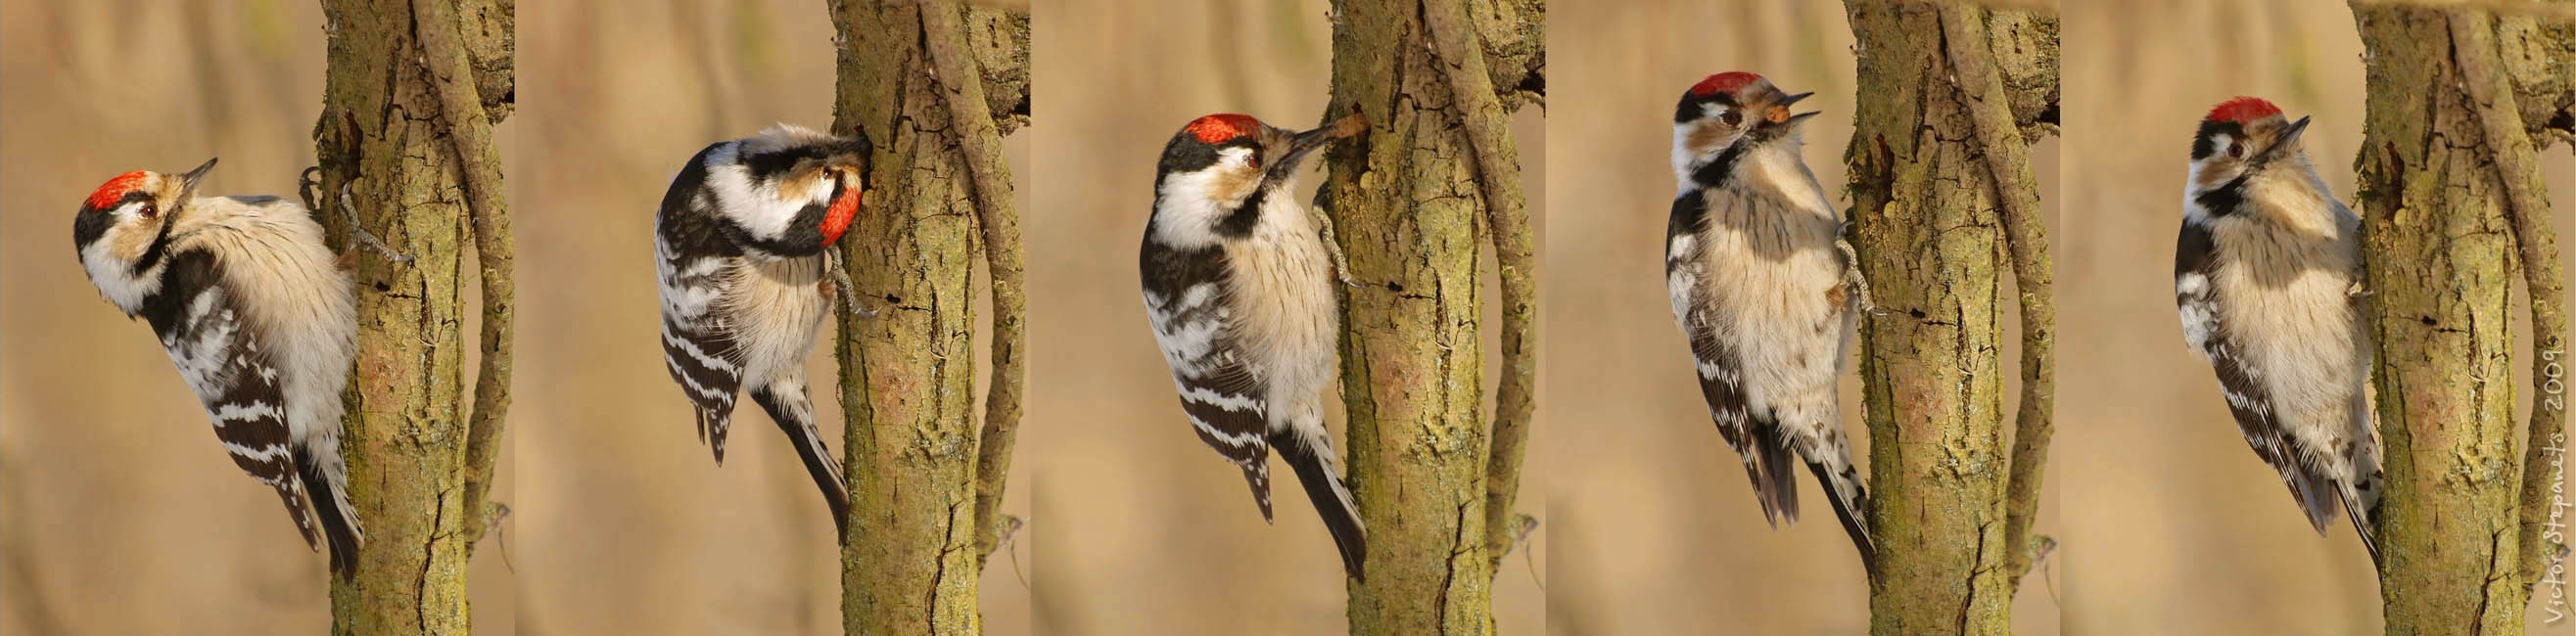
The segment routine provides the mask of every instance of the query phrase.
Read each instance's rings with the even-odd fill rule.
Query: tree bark
[[[1534,0],[1474,4],[1460,0],[1338,0],[1329,121],[1358,110],[1372,126],[1365,137],[1328,150],[1329,177],[1317,200],[1334,218],[1357,282],[1343,310],[1343,392],[1349,425],[1349,478],[1368,529],[1366,580],[1350,582],[1348,613],[1352,634],[1491,634],[1491,573],[1511,534],[1488,529],[1508,521],[1533,383],[1527,330],[1534,320],[1532,249],[1507,114],[1537,97],[1542,84],[1544,5]],[[1480,250],[1490,237],[1503,264],[1507,358],[1495,429],[1489,433],[1482,419]]]
[[[2378,354],[2375,365],[2377,425],[2384,444],[2386,481],[2377,517],[2387,634],[2521,634],[2531,582],[2548,547],[2538,530],[2547,499],[2529,500],[2527,489],[2555,475],[2525,469],[2563,424],[2563,409],[2541,396],[2526,440],[2515,435],[2510,291],[2516,276],[2529,276],[2540,371],[2564,351],[2563,295],[2536,155],[2568,113],[2570,29],[2563,16],[2547,27],[2544,13],[2491,14],[2488,10],[2358,1],[2351,3],[2366,50],[2368,110],[2356,173]]]
[[[2027,532],[2039,499],[2039,480],[2048,434],[2049,265],[2025,139],[2052,130],[2057,97],[2055,16],[1963,5],[1885,0],[1849,0],[1845,5],[1859,48],[1859,98],[1853,138],[1846,152],[1856,247],[1880,313],[1864,317],[1862,370],[1871,443],[1872,530],[1882,576],[1871,585],[1873,635],[2003,634],[2009,632],[2011,599],[2035,544]],[[2025,391],[2015,436],[2006,435],[1998,354],[2002,327],[1998,280],[2008,248],[2022,287]]]
[[[996,511],[1018,411],[1022,301],[1017,226],[1009,207],[1011,182],[998,150],[1001,137],[1027,120],[1028,14],[944,1],[889,3],[835,0],[829,6],[839,38],[834,132],[848,136],[864,131],[875,144],[863,211],[844,236],[846,271],[860,297],[881,313],[874,319],[842,315],[838,343],[852,517],[842,553],[844,627],[848,634],[979,634],[978,578],[1001,522]],[[974,398],[973,271],[982,256],[995,282],[995,373],[985,426],[978,427]]]
[[[513,10],[502,0],[414,0],[420,4],[323,0],[328,36],[328,82],[315,135],[323,208],[354,208],[359,223],[411,258],[401,263],[368,251],[358,261],[360,339],[342,449],[350,468],[351,498],[367,531],[355,577],[333,579],[334,634],[464,634],[471,624],[465,594],[467,561],[481,520],[473,507],[486,498],[500,417],[507,404],[507,211],[501,208],[498,159],[490,144],[490,125],[511,111]],[[485,316],[486,368],[481,389],[468,390],[464,377],[465,261],[469,222],[482,231],[487,307],[498,314]],[[343,216],[323,210],[341,245],[352,245]],[[470,422],[464,417],[471,394],[482,411]]]

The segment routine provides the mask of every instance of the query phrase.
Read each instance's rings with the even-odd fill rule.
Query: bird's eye
[[[2228,155],[2232,158],[2242,158],[2244,150],[2242,144],[2234,143],[2230,143],[2228,147]]]
[[[1729,126],[1735,126],[1740,124],[1743,118],[1742,114],[1738,111],[1732,110],[1728,110],[1721,114],[1720,118],[1723,123]]]
[[[1260,169],[1262,164],[1261,157],[1257,154],[1250,155],[1247,155],[1247,165],[1254,169]]]
[[[139,210],[140,215],[146,219],[156,218],[157,214],[157,205],[150,202],[145,202]]]

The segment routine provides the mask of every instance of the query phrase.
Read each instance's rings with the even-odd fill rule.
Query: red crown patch
[[[1694,96],[1705,96],[1719,92],[1732,93],[1751,83],[1762,80],[1761,76],[1749,72],[1734,71],[1709,76],[1690,88],[1690,94]]]
[[[2272,103],[2256,97],[2245,96],[2236,98],[2220,103],[2210,111],[2205,119],[2214,122],[2227,122],[2244,124],[2267,117],[2282,115],[2282,111]]]
[[[86,209],[96,210],[105,209],[116,204],[129,192],[141,186],[150,174],[143,171],[133,171],[116,176],[99,187],[85,201]]]
[[[1205,144],[1219,144],[1249,135],[1261,129],[1262,125],[1258,120],[1248,115],[1236,114],[1213,114],[1194,119],[1184,129]]]

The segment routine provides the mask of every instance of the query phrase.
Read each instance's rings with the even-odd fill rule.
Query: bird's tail
[[[840,540],[845,541],[848,534],[848,494],[843,481],[841,465],[826,445],[816,425],[812,406],[801,381],[779,380],[752,391],[752,397],[771,417],[787,435],[826,500]]]
[[[1846,458],[1838,471],[1834,471],[1825,464],[1811,461],[1808,466],[1827,494],[1836,516],[1856,547],[1866,570],[1873,581],[1879,577],[1876,565],[1874,542],[1865,521],[1870,499],[1856,470]]]
[[[1776,530],[1782,522],[1795,523],[1799,516],[1799,506],[1794,469],[1795,463],[1785,442],[1776,432],[1766,425],[1757,425],[1749,442],[1751,446],[1741,450],[1748,475],[1769,525]]]
[[[297,449],[297,459],[301,480],[313,504],[312,514],[318,519],[324,541],[328,546],[331,571],[344,577],[354,578],[356,573],[357,553],[363,539],[363,527],[347,495],[345,465],[338,459],[335,447],[329,450],[328,456],[306,449]],[[308,543],[313,540],[308,531]]]
[[[1328,439],[1324,438],[1319,421],[1308,434],[1291,431],[1278,431],[1270,435],[1271,444],[1296,473],[1300,482],[1335,540],[1348,574],[1353,580],[1364,580],[1365,542],[1365,527],[1352,496],[1337,470],[1338,460]]]
[[[2382,556],[2376,535],[2374,522],[2377,516],[2379,493],[2383,476],[2382,470],[2374,462],[2371,466],[2356,466],[2357,476],[2352,480],[2357,483],[2341,484],[2340,493],[2347,515],[2355,528],[2358,537],[2364,544],[2373,560],[2374,566],[2380,565]]]

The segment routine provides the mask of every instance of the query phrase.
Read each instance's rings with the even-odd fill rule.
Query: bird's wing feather
[[[2201,223],[2186,221],[2179,236],[2175,272],[2178,311],[2187,342],[2210,363],[2217,376],[2233,416],[2250,446],[2261,459],[2278,471],[2314,528],[2323,533],[2327,520],[2338,511],[2338,491],[2317,472],[2306,467],[2294,449],[2261,378],[2263,372],[2232,338],[2214,287],[2221,264],[2211,230]]]
[[[1267,415],[1261,380],[1236,330],[1236,319],[1225,301],[1228,293],[1224,252],[1217,247],[1179,251],[1148,240],[1141,254],[1145,302],[1158,344],[1172,373],[1184,409],[1200,439],[1230,461],[1242,466],[1266,518],[1270,513],[1267,483]]]
[[[318,549],[321,539],[292,443],[280,373],[273,357],[274,350],[220,279],[217,260],[204,250],[187,250],[174,256],[162,285],[139,312],[151,324],[163,347],[212,419],[217,436],[237,466],[277,492],[307,544]]]

